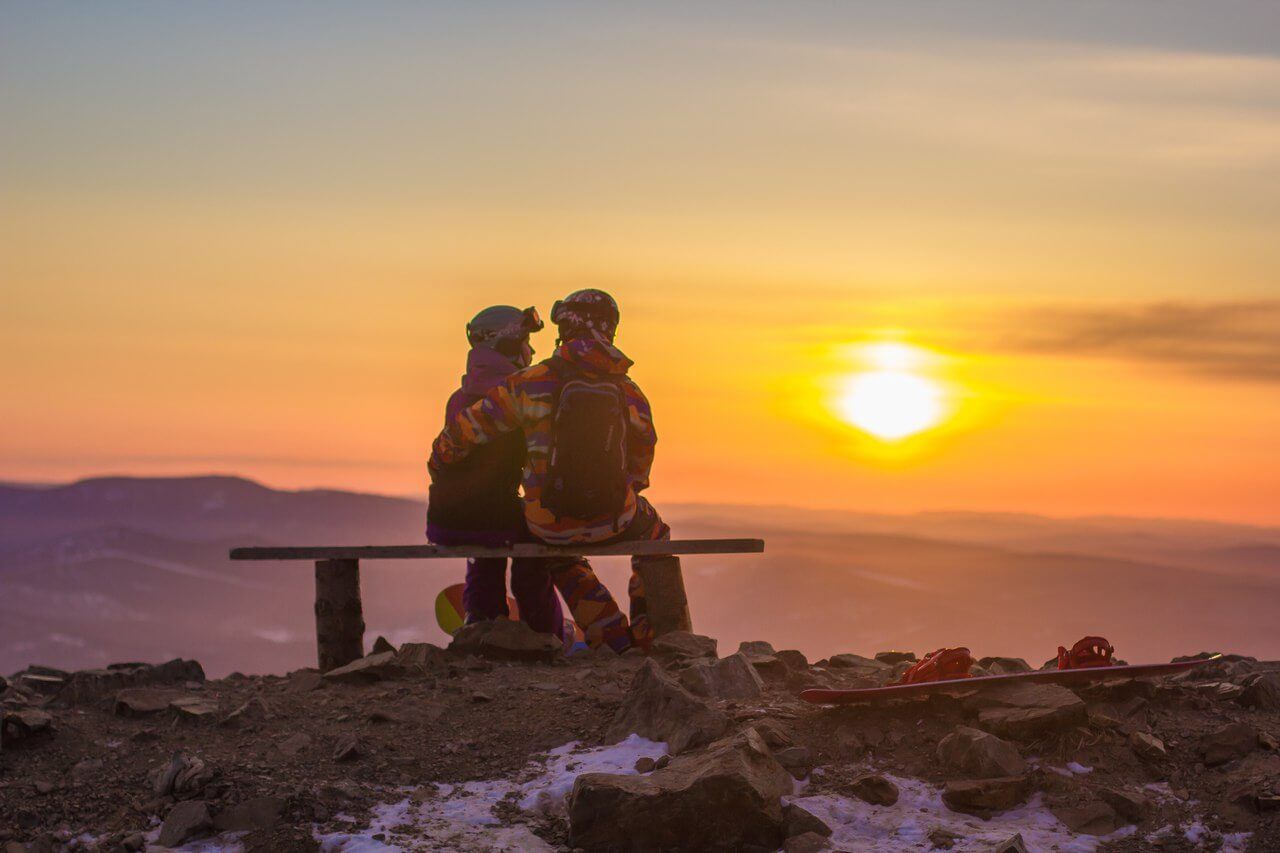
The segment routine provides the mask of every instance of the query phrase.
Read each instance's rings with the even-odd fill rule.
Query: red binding
[[[1108,666],[1112,666],[1113,647],[1105,638],[1098,636],[1087,636],[1076,642],[1069,652],[1065,647],[1060,646],[1058,650],[1058,670],[1064,670]]]
[[[969,670],[975,661],[967,647],[939,649],[927,655],[904,672],[895,685],[901,685],[960,679],[971,677]]]

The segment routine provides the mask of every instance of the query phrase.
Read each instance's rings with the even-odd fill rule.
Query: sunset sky
[[[0,480],[51,481],[101,474],[240,473],[280,487],[330,486],[404,494],[425,492],[425,459],[465,360],[465,321],[488,303],[540,307],[581,286],[610,289],[623,308],[618,340],[653,405],[660,438],[652,498],[880,510],[955,509],[1199,517],[1280,525],[1280,3],[951,2],[947,3],[458,4],[165,2],[94,4],[0,2]],[[888,350],[908,355],[889,371],[913,375],[937,395],[938,420],[907,438],[885,441],[849,423],[849,384]],[[534,339],[544,356],[554,344],[551,329]]]

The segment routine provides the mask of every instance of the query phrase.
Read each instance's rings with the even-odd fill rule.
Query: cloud
[[[1099,308],[1060,307],[1029,310],[1015,320],[1021,331],[1005,339],[1008,348],[1026,351],[1134,360],[1231,378],[1280,383],[1280,300],[1209,302],[1161,302]]]

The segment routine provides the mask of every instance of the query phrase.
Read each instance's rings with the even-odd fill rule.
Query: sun
[[[851,425],[882,440],[897,441],[927,430],[939,424],[946,415],[947,408],[945,390],[940,383],[916,371],[928,360],[926,352],[910,345],[893,342],[866,345],[860,348],[861,359],[870,369],[852,374],[844,379],[836,400],[836,408],[841,418]]]

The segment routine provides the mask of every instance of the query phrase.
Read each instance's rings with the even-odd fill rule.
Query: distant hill
[[[968,644],[979,654],[1012,654],[1039,661],[1085,633],[1103,633],[1131,660],[1148,660],[1219,647],[1266,657],[1280,657],[1280,633],[1273,625],[1280,603],[1280,530],[1192,521],[1101,518],[1059,519],[1014,514],[932,513],[899,516],[768,507],[673,505],[662,508],[680,537],[759,534],[768,540],[765,555],[687,558],[685,567],[697,629],[718,636],[726,648],[766,632],[776,645],[800,648],[815,658],[843,650],[867,653],[891,647],[926,651],[941,645]],[[69,669],[128,659],[197,658],[215,675],[237,668],[276,673],[314,663],[312,567],[304,563],[230,563],[225,554],[232,544],[358,544],[421,541],[425,505],[415,500],[332,490],[280,491],[236,477],[144,478],[112,477],[54,486],[0,485],[0,673],[37,662]],[[444,639],[435,628],[432,603],[438,589],[461,578],[461,565],[443,561],[371,563],[363,574],[369,641],[382,632],[395,641]],[[625,599],[626,561],[599,560],[601,576]]]

